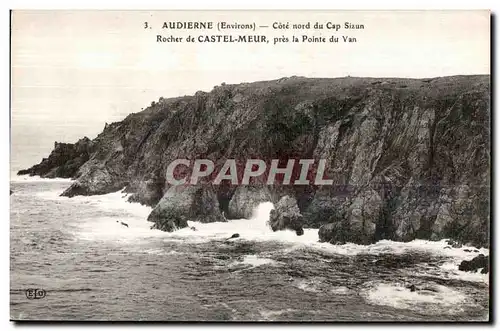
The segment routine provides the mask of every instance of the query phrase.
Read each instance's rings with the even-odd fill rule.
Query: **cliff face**
[[[57,145],[51,155],[40,164],[21,172],[44,177],[74,177],[77,181],[62,194],[67,196],[109,193],[126,187],[133,201],[155,206],[153,221],[157,228],[171,229],[160,216],[175,213],[167,199],[173,194],[165,180],[167,166],[175,159],[211,159],[218,170],[228,158],[244,161],[250,158],[279,159],[285,163],[289,159],[327,159],[324,178],[334,179],[331,186],[300,186],[266,185],[257,179],[250,187],[230,185],[226,180],[220,185],[212,185],[206,180],[196,194],[209,197],[203,203],[214,200],[225,213],[246,215],[265,195],[275,203],[286,194],[296,198],[306,226],[315,227],[331,223],[352,241],[367,243],[381,239],[410,240],[415,238],[436,239],[448,237],[479,245],[488,245],[490,202],[490,76],[455,76],[431,79],[387,79],[361,78],[313,79],[294,77],[272,81],[218,86],[209,93],[199,92],[192,96],[161,100],[142,112],[130,115],[122,121],[108,125],[98,137],[86,143],[90,148],[80,150],[73,145],[61,152],[62,144]],[[210,221],[221,220],[220,215],[206,215],[206,208],[190,208],[201,213],[189,216]]]

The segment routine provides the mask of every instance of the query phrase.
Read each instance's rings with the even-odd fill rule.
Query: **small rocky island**
[[[418,238],[434,240],[448,238],[471,245],[489,247],[490,195],[490,75],[444,77],[429,79],[346,78],[324,79],[293,77],[270,81],[216,86],[210,93],[198,91],[195,95],[160,100],[139,113],[130,114],[123,121],[109,124],[95,139],[83,138],[73,144],[56,142],[52,153],[40,163],[19,173],[52,178],[57,177],[72,178],[76,181],[61,195],[68,196],[105,194],[126,188],[131,201],[155,207],[148,218],[154,228],[169,231],[188,226],[186,221],[214,222],[234,218],[249,218],[253,208],[262,202],[272,201],[276,208],[271,217],[271,226],[274,231],[289,229],[301,236],[303,227],[319,228],[319,239],[324,242],[369,244],[382,239],[408,241]],[[249,185],[212,184],[209,177],[194,186],[170,187],[165,177],[167,167],[174,159],[210,159],[219,167],[228,159],[277,159],[285,165],[289,159],[327,159],[325,178],[333,179],[333,185],[269,185],[257,179]]]

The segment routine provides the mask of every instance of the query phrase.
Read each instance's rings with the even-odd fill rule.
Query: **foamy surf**
[[[76,236],[86,240],[112,240],[118,243],[123,242],[127,243],[131,241],[154,237],[169,242],[185,242],[196,243],[209,242],[215,240],[226,241],[273,241],[285,244],[284,253],[299,249],[317,250],[325,253],[351,256],[361,254],[376,255],[387,254],[402,255],[414,252],[423,253],[443,258],[439,269],[422,267],[422,273],[439,273],[440,277],[487,283],[490,275],[458,271],[458,266],[462,260],[469,260],[480,254],[489,255],[489,250],[485,248],[477,249],[473,247],[451,248],[444,249],[448,246],[445,239],[438,241],[414,240],[410,242],[398,242],[387,240],[382,240],[370,245],[360,245],[349,243],[342,245],[335,245],[319,242],[318,229],[304,229],[303,236],[297,236],[295,232],[286,230],[273,232],[268,225],[269,213],[274,207],[271,202],[262,203],[255,209],[251,219],[238,219],[225,222],[205,223],[188,221],[189,226],[170,233],[150,229],[152,224],[146,220],[153,208],[135,203],[126,202],[128,195],[122,191],[98,196],[76,196],[72,198],[60,197],[60,191],[46,191],[36,194],[40,197],[53,200],[68,201],[78,204],[86,204],[95,208],[112,214],[112,216],[99,216],[78,221]],[[239,234],[238,238],[228,239],[235,233]],[[253,264],[250,257],[248,263]]]
[[[153,208],[137,203],[131,203],[127,201],[129,194],[123,192],[123,190],[103,195],[83,196],[75,196],[70,198],[62,196],[60,196],[61,192],[59,188],[56,190],[44,191],[36,193],[37,196],[44,199],[69,202],[73,203],[90,205],[103,211],[120,212],[135,216],[142,219],[136,221],[142,223],[149,223],[145,220]]]
[[[307,292],[311,292],[315,293],[320,291],[319,287],[321,286],[321,280],[315,278],[311,278],[311,279],[304,280],[300,280],[293,283],[293,287],[294,286],[303,291]]]
[[[78,230],[73,234],[84,240],[111,240],[117,243],[130,241],[152,237],[161,237],[166,235],[163,231],[149,229],[153,223],[147,222],[147,217],[153,208],[141,204],[127,202],[128,194],[120,191],[103,195],[89,196],[77,196],[70,198],[60,196],[60,191],[42,191],[37,194],[41,198],[87,206],[94,209],[94,216],[81,219],[75,224]]]
[[[370,255],[391,254],[395,254],[399,255],[406,254],[413,252],[421,252],[444,257],[461,259],[474,257],[480,254],[489,255],[489,250],[485,248],[477,249],[474,247],[464,246],[461,248],[457,248],[443,249],[449,245],[446,243],[447,239],[445,239],[438,241],[430,241],[417,239],[409,242],[400,242],[388,240],[382,240],[370,245],[360,245],[349,243],[342,245],[333,245],[326,243],[319,243],[315,247],[322,250],[334,253],[345,255],[370,254]],[[466,248],[469,252],[465,251]]]
[[[74,181],[73,179],[69,178],[41,178],[40,176],[20,175],[11,175],[10,180],[10,182],[16,183],[23,182],[66,182],[70,183]]]
[[[318,237],[318,229],[305,229],[304,235],[300,236],[296,235],[295,231],[289,230],[273,232],[268,224],[269,216],[270,211],[274,208],[271,202],[261,203],[254,211],[253,216],[249,219],[235,219],[224,222],[219,222],[207,223],[188,221],[188,227],[180,229],[171,233],[165,233],[165,240],[180,239],[184,239],[190,242],[207,242],[213,240],[224,240],[228,239],[234,241],[239,240],[262,241],[277,241],[285,243],[308,244],[317,241]],[[229,239],[235,233],[239,234],[239,238]]]

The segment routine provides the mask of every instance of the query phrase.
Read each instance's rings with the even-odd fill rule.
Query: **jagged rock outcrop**
[[[44,178],[54,178],[58,177],[63,178],[72,178],[76,176],[81,166],[88,161],[93,149],[93,143],[89,138],[85,137],[73,144],[69,143],[54,143],[54,148],[48,158],[44,158],[39,164],[27,169],[18,171],[17,175],[28,175],[33,176],[37,175]]]
[[[221,214],[215,192],[211,186],[185,186],[174,186],[170,187],[148,217],[148,221],[153,222],[152,228],[170,232],[188,226],[187,221],[194,221],[206,223],[211,222],[221,222],[225,221]]]
[[[304,221],[299,209],[296,199],[291,197],[287,195],[281,198],[270,213],[269,220],[269,225],[273,231],[285,230],[289,229],[295,231],[297,235],[302,235],[304,232],[302,226]]]
[[[214,161],[217,173],[228,158],[238,160],[238,171],[246,159],[263,159],[269,167],[270,159],[278,159],[282,165],[291,159],[326,160],[324,178],[332,179],[333,185],[291,186],[284,191],[282,185],[265,185],[265,181],[257,179],[246,188],[227,181],[213,187],[219,203],[219,208],[232,218],[250,217],[252,210],[258,202],[269,201],[276,203],[284,194],[295,198],[306,226],[318,227],[331,223],[343,231],[342,239],[367,242],[383,239],[399,240],[452,238],[458,242],[488,247],[490,211],[490,76],[455,76],[429,79],[390,79],[358,78],[314,79],[295,77],[271,81],[218,86],[208,93],[198,92],[193,96],[159,100],[142,112],[129,115],[121,122],[108,124],[100,135],[91,141],[88,154],[61,151],[75,148],[57,146],[48,159],[24,172],[44,176],[67,176],[76,178],[75,183],[63,194],[69,196],[80,194],[101,194],[125,188],[131,195],[130,200],[153,206],[167,199],[166,168],[173,160],[202,158]],[[293,173],[292,184],[301,171],[296,164]],[[312,167],[307,178],[313,180],[316,169]],[[188,170],[179,175],[190,175]]]
[[[91,164],[87,163],[81,171],[86,175],[80,176],[71,186],[62,193],[62,196],[71,197],[77,195],[86,195],[105,194],[117,191],[124,188],[126,185],[126,181],[116,173],[111,173],[107,167],[103,167],[101,163]]]
[[[368,244],[373,243],[376,239],[376,229],[381,216],[383,205],[383,201],[379,194],[374,189],[369,189],[358,193],[354,198],[350,200],[348,207],[344,208],[345,212],[342,217],[333,218],[334,222],[321,226],[319,232],[320,241],[338,244],[349,242],[361,244]]]
[[[376,228],[379,221],[383,205],[383,201],[377,192],[371,188],[358,193],[351,203],[347,210],[347,222],[343,222],[342,224],[347,224],[347,228],[343,229],[347,235],[348,241],[365,244],[371,243],[375,241]]]
[[[483,254],[479,254],[479,255],[475,257],[471,260],[466,260],[462,261],[458,268],[461,271],[470,271],[477,272],[480,268],[481,272],[481,273],[485,274],[489,272],[489,258]]]

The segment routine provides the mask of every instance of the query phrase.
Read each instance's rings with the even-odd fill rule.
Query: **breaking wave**
[[[168,312],[174,312],[173,319],[218,318],[226,320],[346,320],[375,319],[379,320],[422,319],[429,315],[439,319],[482,319],[488,305],[488,275],[458,271],[461,260],[474,258],[478,253],[489,254],[489,250],[469,247],[443,249],[448,245],[444,240],[435,242],[420,240],[404,243],[385,240],[366,246],[353,244],[337,245],[318,242],[318,229],[304,229],[304,235],[298,237],[294,231],[272,231],[267,223],[273,206],[270,202],[259,205],[250,219],[240,219],[216,223],[187,222],[190,226],[170,233],[150,229],[152,224],[146,220],[152,208],[127,201],[129,196],[123,191],[97,196],[60,197],[60,193],[72,183],[70,181],[36,180],[15,183],[13,189],[16,193],[11,196],[11,217],[14,252],[14,289],[37,285],[56,291],[68,288],[89,288],[88,306],[74,306],[60,305],[59,316],[105,316],[106,308],[114,314],[121,314],[124,305],[114,306],[107,296],[127,302],[127,316],[156,318],[164,316],[163,308],[142,310],[137,309],[142,302],[157,302],[166,296],[175,298],[168,306]],[[24,311],[22,293],[15,295],[13,307],[16,315]],[[138,304],[133,297],[123,296],[131,290],[142,298]],[[92,296],[107,290],[98,306]],[[189,309],[179,306],[177,302],[189,302]],[[29,312],[35,317],[47,311]],[[418,290],[412,292],[407,287],[414,284]],[[60,277],[67,278],[67,286],[62,283]],[[83,294],[75,294],[73,301]],[[42,263],[33,264],[34,258]]]

